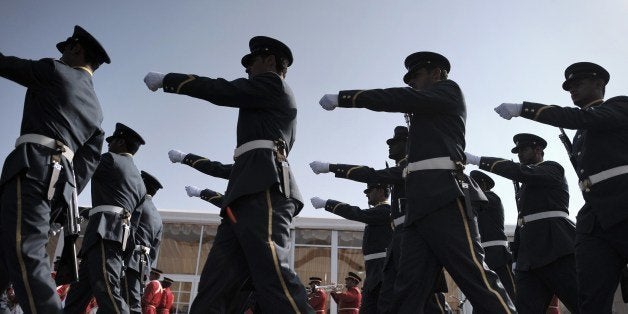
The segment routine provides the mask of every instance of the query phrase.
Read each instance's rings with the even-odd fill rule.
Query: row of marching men
[[[535,306],[533,312],[559,313],[557,294],[566,299],[569,309],[575,309],[575,283],[575,270],[573,266],[573,238],[575,234],[574,224],[567,218],[567,204],[564,197],[567,192],[562,170],[553,168],[558,164],[551,162],[543,162],[543,151],[547,144],[542,138],[531,134],[519,134],[514,137],[515,146],[511,152],[519,154],[520,164],[512,162],[503,166],[506,170],[492,168],[493,172],[514,180],[517,185],[517,201],[532,202],[544,208],[551,208],[552,204],[560,204],[552,217],[529,217],[527,212],[519,213],[529,222],[546,218],[557,218],[527,226],[522,241],[521,232],[524,224],[520,221],[516,229],[515,240],[512,246],[514,258],[504,228],[504,210],[500,198],[491,190],[495,185],[494,180],[484,172],[475,170],[470,173],[467,183],[476,187],[476,194],[469,196],[478,227],[470,224],[480,235],[479,243],[484,251],[484,261],[490,270],[496,273],[511,299],[515,300],[518,292],[525,293],[528,304]],[[338,164],[315,161],[309,165],[316,174],[332,172],[337,177],[368,183],[365,192],[370,208],[364,209],[331,199],[311,198],[314,208],[321,208],[347,219],[365,223],[363,246],[366,274],[361,301],[360,313],[386,313],[391,305],[400,257],[403,252],[401,245],[406,201],[403,170],[406,166],[406,151],[408,127],[399,126],[394,129],[394,136],[387,140],[389,156],[397,165],[379,170],[360,165]],[[448,288],[442,270],[432,290],[433,294],[422,312],[429,313],[452,313],[444,294]],[[324,289],[316,289],[318,277],[310,278],[312,307],[316,310],[324,312],[326,304],[319,301]],[[548,265],[556,265],[551,273],[533,271]],[[520,270],[518,285],[513,272],[513,266]],[[521,166],[526,167],[523,174],[514,169]],[[461,308],[466,300],[457,300],[456,305]],[[392,188],[391,205],[387,202]],[[526,190],[525,194],[521,192],[521,182]],[[565,258],[572,264],[562,265]],[[338,311],[342,313],[355,313],[351,311]],[[549,228],[558,234],[548,233]],[[548,282],[547,286],[537,284]]]

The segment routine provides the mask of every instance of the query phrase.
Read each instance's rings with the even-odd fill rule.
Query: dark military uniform
[[[125,258],[125,265],[126,267],[122,290],[131,312],[141,313],[141,293],[146,282],[150,269],[156,265],[157,254],[161,241],[163,230],[163,223],[160,215],[152,200],[154,196],[149,193],[162,188],[161,184],[151,175],[141,170],[141,174],[148,192],[138,208],[133,213],[131,219],[131,223],[134,229],[133,240],[134,247],[128,249],[129,252]]]
[[[223,217],[231,217],[222,221],[202,273],[198,294],[192,305],[191,313],[205,313],[213,311],[223,311],[234,293],[250,274],[255,286],[264,288],[256,290],[258,304],[263,311],[283,313],[313,311],[308,305],[305,289],[296,274],[287,266],[290,242],[289,227],[293,217],[302,209],[302,199],[285,157],[290,151],[295,139],[297,109],[292,91],[282,77],[272,71],[247,78],[242,78],[231,81],[201,77],[194,75],[170,73],[163,80],[164,92],[182,94],[206,100],[216,105],[239,108],[237,131],[237,146],[234,164],[229,166],[229,183],[224,196],[221,213]],[[248,64],[253,56],[261,54],[274,54],[277,60],[281,57],[291,63],[293,59],[288,48],[278,41],[265,37],[254,37],[250,43],[251,53],[243,58],[243,64]]]
[[[478,203],[474,204],[477,214],[478,226],[481,239],[481,244],[485,252],[485,261],[491,270],[493,270],[499,277],[504,287],[513,301],[516,295],[515,284],[511,267],[513,261],[512,256],[508,248],[508,240],[504,230],[504,210],[501,200],[498,195],[489,190],[494,186],[494,181],[487,175],[479,171],[473,171],[469,174],[478,183],[483,182],[487,185],[484,193],[488,200],[488,203]]]
[[[390,205],[386,203],[381,203],[371,208],[362,210],[359,207],[353,206],[333,200],[328,200],[325,205],[325,210],[347,219],[362,222],[366,224],[363,235],[362,250],[364,255],[366,276],[364,280],[363,291],[362,304],[360,308],[360,313],[377,313],[377,302],[383,278],[383,271],[386,254],[386,250],[390,243],[392,238],[392,229],[390,217],[391,211]]]
[[[50,275],[51,271],[46,249],[52,216],[58,223],[64,223],[66,207],[73,205],[75,197],[87,184],[97,165],[104,136],[101,125],[103,119],[102,110],[94,90],[91,71],[87,68],[74,68],[58,60],[46,59],[35,61],[6,56],[0,54],[0,76],[27,87],[19,139],[16,143],[16,147],[5,160],[0,181],[0,274],[0,290],[5,291],[9,281],[13,283],[21,307],[26,312],[61,313],[61,303],[56,291],[56,286]],[[77,26],[71,39],[78,41],[85,47],[90,40],[102,49],[93,37]],[[57,175],[59,179],[50,191],[50,185]],[[57,161],[57,170],[53,172],[53,161]]]
[[[339,95],[339,107],[355,108],[366,108],[376,111],[411,113],[408,141],[408,162],[412,169],[406,176],[407,206],[400,268],[395,285],[395,299],[390,313],[413,313],[423,308],[430,295],[442,267],[446,268],[470,300],[477,311],[485,313],[513,313],[514,309],[505,291],[497,283],[498,279],[495,273],[484,267],[483,251],[480,245],[474,218],[464,204],[464,193],[454,171],[454,163],[463,161],[466,109],[462,92],[456,83],[450,80],[443,80],[424,90],[415,90],[411,88],[397,88],[341,91]],[[425,66],[426,62],[441,62],[436,59],[428,60],[435,54],[419,53],[410,56],[405,62],[411,71],[417,64]]]
[[[120,284],[123,260],[123,247],[130,238],[125,238],[125,225],[130,227],[130,218],[134,210],[140,205],[146,194],[146,188],[131,154],[127,153],[120,154],[108,152],[102,154],[100,162],[94,174],[92,182],[92,206],[80,253],[82,259],[79,269],[79,281],[71,285],[66,301],[65,309],[66,313],[78,313],[84,311],[92,295],[96,298],[99,310],[108,313],[128,313],[129,309],[121,294]],[[113,137],[127,136],[130,132],[136,133],[118,122],[115,134],[106,141]]]
[[[620,274],[628,259],[628,179],[628,175],[617,170],[614,176],[590,185],[581,182],[585,204],[577,216],[575,255],[577,263],[578,285],[580,308],[580,313],[611,313],[613,296],[618,284]],[[577,130],[573,140],[573,161],[576,167],[576,173],[580,181],[585,181],[604,171],[628,165],[628,155],[624,149],[628,144],[628,96],[617,96],[604,101],[600,100],[580,109],[545,105],[536,103],[524,102],[521,116],[533,120],[550,125]],[[576,71],[587,71],[589,77],[595,68],[584,63],[580,70],[574,65],[565,72],[566,78],[580,74]]]
[[[407,164],[407,159],[405,158],[398,162],[396,166],[384,169],[376,170],[367,166],[339,164],[329,164],[329,170],[334,173],[336,177],[349,179],[355,181],[367,183],[391,184],[391,221],[394,230],[392,239],[386,251],[386,259],[384,263],[383,275],[383,279],[378,300],[378,311],[385,313],[391,305],[394,298],[394,286],[400,265],[401,245],[401,241],[404,231],[403,224],[405,220],[405,206],[406,202],[405,191],[405,181],[403,177],[403,170]],[[434,297],[430,298],[426,304],[424,311],[426,313],[448,313],[451,311],[445,301],[443,293],[448,291],[443,271],[441,274],[436,281],[434,289]]]
[[[575,226],[568,218],[569,195],[563,167],[558,163],[551,161],[544,161],[536,164],[524,165],[505,159],[489,157],[481,157],[480,168],[494,173],[522,184],[517,198],[519,211],[518,236],[515,271],[517,292],[516,305],[519,313],[543,313],[548,307],[555,293],[572,312],[577,311],[577,298],[574,256],[574,248]]]

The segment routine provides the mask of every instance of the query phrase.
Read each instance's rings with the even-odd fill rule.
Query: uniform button
[[[578,152],[577,155],[580,155],[581,153],[582,152]]]
[[[584,169],[582,169],[581,168],[580,173],[584,173]]]
[[[578,137],[579,139],[581,136],[581,134],[579,134]]]
[[[531,112],[534,112],[534,109],[531,109]]]

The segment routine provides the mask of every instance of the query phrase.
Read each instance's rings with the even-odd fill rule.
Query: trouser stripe
[[[513,276],[513,272],[512,267],[511,265],[506,265],[508,272],[508,273],[514,293],[517,294],[517,290],[514,278]],[[515,296],[511,297],[514,298]]]
[[[433,295],[435,299],[439,309],[442,314],[445,314],[444,306],[441,303],[438,297],[438,294],[436,293]]]
[[[491,287],[485,274],[484,269],[477,259],[477,258],[470,233],[470,229],[465,215],[465,210],[460,201],[460,199],[457,199],[457,203],[463,222],[465,229],[466,236],[469,247],[470,253],[476,266],[480,272],[484,283],[487,289],[496,296],[506,312],[506,313],[510,314],[511,313],[506,303],[500,294]]]
[[[273,213],[272,204],[270,196],[270,191],[266,189],[266,195],[268,210],[268,242],[271,253],[273,260],[275,269],[284,292],[290,303],[295,313],[300,313],[295,301],[289,291],[283,277],[281,273],[280,267],[273,240],[272,239],[272,219]]]
[[[17,196],[16,238],[16,254],[20,268],[25,289],[29,303],[30,308],[32,313],[35,314],[37,313],[33,296],[28,279],[28,273],[24,262],[22,250],[22,206],[21,183],[21,177],[18,175],[16,184]]]

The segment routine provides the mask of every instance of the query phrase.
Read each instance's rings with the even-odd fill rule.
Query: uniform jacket
[[[119,154],[107,152],[101,156],[101,160],[94,174],[91,187],[92,205],[94,207],[101,205],[109,205],[121,207],[130,213],[132,213],[140,203],[146,194],[146,190],[139,171],[135,165],[132,156],[128,154]],[[84,253],[101,238],[122,243],[123,232],[122,223],[122,215],[109,212],[101,212],[89,217],[81,250]]]
[[[341,164],[329,164],[330,171],[334,173],[336,177],[349,179],[354,181],[368,183],[380,183],[392,185],[391,194],[391,220],[405,215],[405,205],[406,201],[405,192],[405,181],[402,175],[404,169],[407,164],[407,159],[404,158],[397,166],[378,170],[365,166]]]
[[[308,297],[308,301],[309,305],[313,308],[316,313],[326,313],[327,299],[327,293],[322,289],[317,288],[313,292],[309,293]]]
[[[134,233],[134,245],[139,245],[151,248],[149,256],[151,264],[147,265],[148,268],[155,266],[157,254],[161,241],[163,229],[163,225],[161,217],[156,207],[152,201],[152,197],[147,194],[138,209],[133,212],[132,221],[137,220],[138,223]],[[139,252],[134,252],[134,254],[129,254],[126,266],[137,271],[140,271],[140,256]]]
[[[504,230],[504,210],[500,198],[493,191],[485,191],[484,193],[488,200],[488,203],[474,203],[477,214],[478,226],[481,239],[481,242],[493,241],[497,240],[506,241],[507,237]],[[506,246],[491,246],[485,248],[485,261],[491,269],[495,269],[506,264],[512,263],[511,255]]]
[[[338,314],[358,314],[361,303],[361,299],[362,297],[360,289],[357,287],[353,287],[344,292],[331,292],[330,294],[334,300],[338,305]]]
[[[168,288],[164,288],[162,294],[159,304],[157,307],[157,314],[169,314],[174,301],[174,296],[169,286]]]
[[[339,95],[339,107],[349,107],[365,108],[377,111],[411,113],[411,119],[408,138],[408,163],[439,157],[448,157],[454,161],[464,161],[466,106],[462,92],[457,84],[450,80],[436,82],[433,86],[420,91],[407,87],[367,90],[355,90],[341,91]],[[410,173],[406,178],[406,191],[411,191],[407,196],[408,204],[405,223],[409,224],[464,195],[451,170],[424,170]]]
[[[568,213],[569,195],[563,167],[554,161],[544,161],[540,163],[531,165],[522,165],[509,160],[490,157],[482,157],[480,161],[480,169],[492,172],[506,178],[522,183],[517,200],[519,211],[519,218],[532,214],[549,211],[562,211]],[[573,254],[574,250],[575,226],[570,220],[563,218],[547,218],[526,223],[518,229],[518,243],[514,243],[516,248],[516,270],[530,270],[546,265],[565,255]]]
[[[592,175],[619,166],[628,165],[628,151],[620,148],[628,147],[628,96],[617,96],[609,99],[599,104],[595,104],[585,109],[551,106],[528,102],[524,102],[521,116],[530,119],[554,126],[577,130],[573,142],[573,152],[577,175],[580,181]],[[601,182],[592,186],[589,192],[583,192],[585,204],[578,214],[578,232],[591,232],[596,219],[605,230],[628,218],[626,207],[628,203],[628,173]]]
[[[157,313],[156,309],[159,304],[161,300],[164,289],[162,287],[161,283],[157,280],[151,280],[147,285],[144,291],[144,296],[143,294],[141,302],[142,308],[142,313],[144,314],[148,313],[149,314],[155,314]]]
[[[358,207],[350,205],[333,200],[328,200],[325,207],[325,210],[350,220],[362,222],[366,224],[363,235],[362,250],[364,255],[385,252],[392,239],[392,228],[390,220],[390,205],[385,203],[380,204],[371,208],[363,210]],[[373,289],[384,279],[382,274],[385,258],[379,258],[370,260],[365,262],[366,277],[364,281],[363,289],[366,291]]]
[[[58,183],[57,193],[62,193],[67,205],[71,199],[71,189],[76,187],[79,194],[87,184],[97,166],[105,134],[101,128],[103,117],[102,110],[94,90],[91,74],[84,69],[71,67],[58,60],[46,59],[35,61],[6,56],[0,54],[0,76],[15,82],[27,88],[24,105],[20,134],[37,134],[61,141],[75,153],[72,164],[62,157],[63,170]],[[51,157],[54,150],[40,145],[32,144],[23,144],[12,151],[5,161],[0,180],[0,187],[16,175],[25,172],[28,177],[42,181],[49,180]],[[76,181],[72,178],[71,169],[73,169]]]
[[[239,108],[239,112],[237,128],[237,147],[252,140],[284,140],[288,154],[295,141],[297,110],[295,100],[291,89],[279,75],[271,72],[267,72],[248,79],[242,78],[231,81],[220,79],[214,79],[192,75],[171,73],[166,75],[163,81],[163,88],[165,92],[182,94],[206,100],[216,105]],[[254,149],[238,157],[233,165],[225,166],[231,168],[228,186],[223,200],[222,209],[226,207],[239,197],[263,191],[276,184],[281,184],[281,170],[277,165],[274,151],[267,149]],[[300,203],[298,209],[302,208],[302,199],[292,173],[290,173],[290,196]]]

